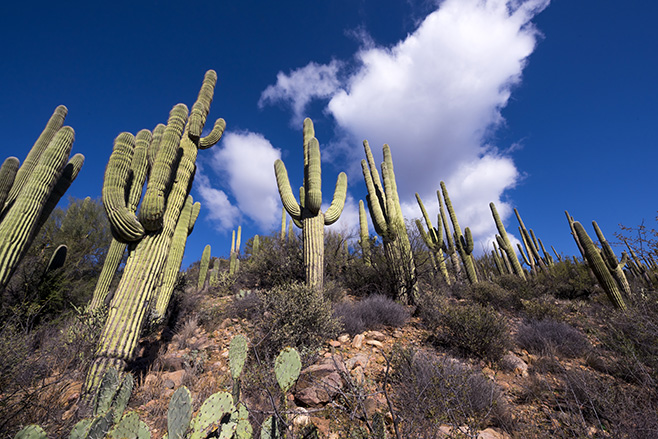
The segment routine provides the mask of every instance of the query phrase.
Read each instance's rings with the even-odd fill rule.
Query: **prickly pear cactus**
[[[16,434],[15,439],[47,439],[47,436],[44,430],[40,426],[36,425],[28,425]]]
[[[144,422],[140,420],[138,414],[134,410],[123,415],[118,423],[115,424],[110,430],[107,435],[107,439],[150,439],[150,431]]]
[[[175,391],[171,398],[168,410],[168,439],[184,439],[192,418],[192,403],[190,391],[184,386],[182,386]]]
[[[301,360],[297,351],[291,347],[286,347],[280,352],[275,361],[275,375],[278,383],[283,393],[287,393],[297,380],[301,370]]]
[[[202,405],[191,424],[191,432],[188,439],[205,439],[213,431],[219,431],[219,437],[227,434],[229,430],[233,432],[237,426],[237,422],[230,422],[226,424],[221,424],[224,417],[231,414],[235,408],[233,402],[232,396],[227,392],[217,392],[209,397]]]

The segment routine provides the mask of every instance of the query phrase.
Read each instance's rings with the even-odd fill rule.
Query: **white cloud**
[[[258,104],[262,108],[265,104],[283,101],[289,104],[293,110],[293,118],[290,125],[299,126],[303,120],[305,107],[313,98],[328,98],[334,95],[339,85],[337,74],[340,67],[340,62],[333,60],[327,65],[322,65],[312,62],[306,66],[296,70],[287,75],[281,72],[277,76],[277,84],[268,86],[262,94]]]
[[[215,174],[221,175],[226,189],[235,201],[231,203],[226,193],[222,190],[212,187],[210,179],[201,172],[199,192],[211,210],[210,218],[219,220],[218,229],[228,230],[236,227],[241,219],[246,217],[254,222],[262,231],[268,231],[275,226],[280,219],[280,202],[275,179],[273,164],[281,155],[279,150],[273,147],[269,141],[259,134],[248,132],[226,133],[222,140],[221,149],[214,149],[210,165]]]
[[[536,45],[538,34],[530,20],[548,5],[549,0],[447,0],[426,17],[415,31],[393,47],[364,46],[356,55],[358,67],[342,84],[336,85],[336,62],[324,67],[332,71],[330,87],[320,87],[324,93],[332,93],[326,109],[334,118],[341,133],[351,140],[353,158],[363,159],[361,139],[368,139],[379,164],[381,160],[381,145],[386,142],[391,146],[399,192],[407,215],[417,218],[420,214],[414,199],[414,192],[433,197],[441,179],[446,182],[462,227],[469,226],[477,239],[493,236],[495,228],[488,206],[491,201],[495,202],[503,219],[509,216],[509,205],[501,200],[502,192],[514,186],[520,175],[511,159],[500,155],[487,141],[490,134],[504,122],[501,111],[508,101],[513,87],[520,82],[523,68]],[[288,75],[279,72],[276,84],[267,88],[260,103],[282,101],[290,103],[296,116],[302,113],[306,104],[321,93],[301,93],[299,98],[292,97],[291,90],[314,90],[312,75],[300,73],[321,70],[322,66],[313,63]],[[327,80],[320,80],[318,86],[324,86]]]

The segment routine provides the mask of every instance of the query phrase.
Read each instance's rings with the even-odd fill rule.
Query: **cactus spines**
[[[280,352],[275,361],[274,369],[276,378],[282,392],[287,393],[298,379],[301,369],[301,360],[297,350],[291,347],[286,347]]]
[[[441,180],[440,185],[444,201],[453,226],[455,247],[460,256],[466,272],[467,278],[471,284],[477,283],[478,281],[477,275],[475,269],[472,253],[473,247],[473,242],[472,235],[468,227],[464,230],[465,236],[462,232],[454,209],[447,190],[445,183]]]
[[[617,283],[611,274],[599,251],[583,227],[579,222],[574,221],[573,226],[579,241],[583,248],[585,257],[589,265],[601,286],[604,290],[615,307],[624,310],[626,307]]]
[[[197,286],[198,290],[203,289],[206,280],[211,254],[211,247],[208,243],[205,247],[201,258],[199,270],[198,284]]]
[[[364,263],[369,266],[371,265],[370,254],[370,240],[365,209],[363,201],[359,199],[359,213],[360,235],[359,244],[362,250],[362,255]]]
[[[281,160],[276,160],[274,165],[278,189],[284,208],[296,223],[302,222],[303,253],[307,284],[317,289],[322,289],[323,285],[324,261],[324,226],[333,224],[339,218],[344,206],[347,188],[347,178],[345,173],[341,172],[338,176],[332,201],[330,206],[324,214],[321,210],[321,162],[319,144],[318,140],[314,137],[314,129],[311,119],[305,118],[303,128],[304,176],[304,183],[300,190],[300,202],[298,203],[293,194],[285,165]]]
[[[190,391],[185,386],[181,386],[173,394],[169,404],[168,413],[168,439],[184,439],[192,417],[192,403]]]
[[[500,239],[497,239],[500,249],[506,253],[507,259],[511,264],[514,274],[526,280],[525,274],[512,245],[505,228],[493,202],[489,204],[499,235]]]
[[[2,195],[5,199],[4,206],[0,210],[0,289],[5,286],[43,223],[70,184],[77,175],[84,157],[79,155],[71,164],[67,163],[74,139],[74,130],[70,127],[61,127],[67,109],[62,106],[56,109],[44,131],[35,144],[22,166],[15,172],[11,188],[7,190],[16,162],[10,159],[3,164],[3,176],[8,179],[3,183]]]
[[[161,277],[178,220],[191,188],[200,139],[190,131],[186,107],[180,103],[170,113],[169,122],[162,135],[153,166],[149,171],[146,193],[140,207],[138,218],[147,232],[139,240],[131,243],[130,252],[120,281],[113,298],[106,323],[100,338],[95,361],[89,371],[85,385],[85,394],[95,388],[108,364],[123,368],[128,360],[132,358],[148,311],[157,289],[157,283]],[[216,75],[210,70],[206,76],[197,100],[203,103],[197,106],[205,112],[204,121],[213,93]]]
[[[418,288],[416,284],[416,270],[410,243],[407,232],[399,201],[395,179],[393,163],[390,148],[386,143],[383,147],[383,162],[381,166],[383,181],[383,185],[376,167],[373,155],[368,143],[365,139],[363,141],[366,159],[361,161],[362,170],[368,192],[367,203],[375,230],[383,239],[386,258],[393,269],[397,285],[398,294],[406,297],[408,303],[414,304]]]

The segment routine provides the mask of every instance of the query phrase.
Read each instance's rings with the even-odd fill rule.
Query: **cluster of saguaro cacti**
[[[530,267],[531,273],[537,273],[537,267],[544,271],[546,271],[548,267],[553,264],[553,259],[546,251],[541,241],[537,239],[532,229],[527,230],[523,221],[517,209],[515,207],[514,212],[519,223],[519,232],[525,249],[525,253],[519,243],[517,246],[524,262]],[[545,257],[540,257],[539,250],[541,248]]]
[[[416,221],[416,226],[424,242],[430,251],[430,259],[435,270],[440,272],[447,284],[451,285],[451,280],[443,254],[446,248],[443,238],[443,224],[440,212],[437,215],[437,228],[434,227],[420,196],[417,192],[416,197],[428,230],[426,232],[419,218]],[[437,195],[440,200],[440,195],[437,190]]]
[[[398,294],[405,297],[409,304],[415,304],[418,287],[416,281],[416,269],[410,243],[400,205],[390,148],[386,143],[383,147],[383,160],[381,167],[383,186],[368,142],[365,139],[363,143],[366,157],[361,163],[368,194],[366,199],[375,231],[382,237],[385,254],[395,277]]]
[[[321,161],[319,144],[316,138],[312,121],[306,117],[303,126],[304,178],[304,184],[300,189],[300,199],[299,204],[293,194],[285,165],[282,160],[276,160],[274,164],[278,189],[284,207],[297,226],[301,226],[302,231],[303,253],[307,284],[317,289],[322,289],[323,285],[324,261],[324,226],[333,224],[340,217],[345,203],[347,187],[347,176],[343,171],[338,176],[332,203],[325,213],[321,211],[322,196],[321,187]]]
[[[612,273],[614,270],[613,266],[618,266],[618,263],[611,249],[608,250],[613,254],[606,254],[606,250],[602,251],[596,246],[583,227],[579,222],[574,221],[570,224],[573,228],[578,244],[582,249],[584,257],[599,283],[604,290],[614,306],[620,309],[625,309],[626,306],[622,296],[620,286]]]
[[[193,418],[193,405],[190,391],[184,386],[179,387],[172,395],[168,409],[166,437],[180,439],[204,439],[210,437],[229,439],[248,439],[253,437],[253,429],[249,421],[249,413],[247,407],[240,402],[240,379],[248,353],[248,341],[243,335],[237,335],[231,341],[229,347],[229,366],[233,382],[233,393],[221,391],[207,397]],[[150,432],[146,424],[140,420],[137,413],[132,411],[124,413],[132,391],[133,383],[132,375],[126,374],[120,379],[116,369],[110,368],[104,375],[93,400],[93,417],[84,419],[75,425],[69,437],[75,439],[107,438],[112,439],[150,439]],[[274,373],[282,393],[280,410],[263,421],[260,438],[279,438],[287,423],[286,411],[287,403],[286,393],[290,390],[297,380],[301,370],[300,356],[294,348],[288,347],[281,351],[275,360]],[[45,431],[37,425],[29,425],[17,433],[14,439],[47,439]]]
[[[239,268],[239,259],[241,235],[241,226],[239,226],[237,231],[237,240],[236,237],[236,232],[233,230],[232,237],[232,241],[230,254],[229,269],[229,275],[234,276],[237,272]]]
[[[122,371],[127,361],[132,358],[151,303],[156,292],[156,287],[164,268],[176,228],[192,184],[198,149],[208,148],[218,142],[226,124],[220,118],[208,136],[201,137],[213,96],[217,76],[212,70],[206,73],[199,95],[190,113],[185,105],[179,103],[171,110],[167,126],[156,129],[155,136],[141,131],[138,138],[146,143],[147,181],[146,190],[137,217],[126,201],[125,193],[133,190],[127,186],[136,179],[131,174],[131,165],[135,147],[130,134],[120,135],[117,139],[106,170],[103,192],[103,201],[114,235],[125,241],[130,241],[128,258],[120,281],[111,302],[107,321],[99,340],[96,359],[90,369],[85,386],[87,396],[96,387],[107,368],[115,367]]]
[[[441,190],[453,227],[455,248],[461,258],[468,280],[472,284],[477,283],[478,279],[475,267],[473,255],[472,255],[474,244],[470,229],[466,227],[463,235],[455,213],[445,183],[441,180],[440,184]]]
[[[41,227],[78,174],[84,162],[84,156],[78,153],[68,160],[74,139],[74,130],[70,127],[62,125],[68,112],[65,106],[58,106],[43,131],[28,154],[21,167],[16,157],[8,157],[0,168],[0,289],[5,287]]]
[[[501,252],[500,256],[501,258],[499,263],[502,267],[505,263],[505,266],[509,265],[513,273],[525,280],[525,273],[519,261],[500,217],[493,202],[489,204],[498,232],[496,239],[497,244],[504,253]],[[494,250],[495,254],[494,259],[498,257],[496,250]]]
[[[209,270],[209,266],[211,257],[211,247],[209,244],[205,246],[200,262],[198,281],[197,285],[197,289],[200,290],[204,288],[207,276]]]

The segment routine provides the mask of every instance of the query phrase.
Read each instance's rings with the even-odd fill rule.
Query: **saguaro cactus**
[[[233,231],[229,265],[229,275],[233,276],[236,274],[239,268],[239,260],[238,258],[240,250],[239,251],[240,246],[241,234],[241,226],[239,226],[237,232],[237,240],[235,231]]]
[[[74,139],[74,130],[70,127],[62,126],[67,113],[66,107],[58,106],[20,168],[18,159],[11,157],[5,160],[0,169],[0,289],[5,287],[39,230],[79,172],[84,162],[84,156],[76,154],[67,162]]]
[[[445,247],[443,240],[442,220],[440,213],[437,216],[437,228],[433,226],[432,222],[418,193],[416,193],[416,198],[420,208],[428,230],[426,232],[419,218],[416,221],[417,228],[423,240],[430,251],[435,268],[440,272],[448,285],[452,284],[447,268],[443,254]]]
[[[286,168],[282,160],[276,160],[274,164],[278,188],[284,208],[297,224],[301,222],[302,228],[303,253],[307,284],[317,289],[322,289],[323,285],[324,257],[324,226],[333,224],[340,217],[345,203],[347,187],[347,175],[342,171],[338,176],[333,199],[330,206],[324,214],[321,210],[322,195],[321,190],[321,161],[319,143],[315,136],[313,124],[310,118],[305,118],[303,128],[304,176],[304,183],[300,190],[300,202],[298,203],[293,195]]]
[[[473,259],[472,254],[474,244],[470,229],[466,227],[463,235],[460,227],[447,190],[445,183],[441,180],[440,185],[443,197],[453,226],[455,246],[462,260],[468,279],[471,284],[477,283],[478,281]]]
[[[499,235],[496,235],[496,240],[501,250],[504,250],[515,274],[525,280],[525,273],[523,270],[508,236],[505,228],[493,202],[491,202],[490,207]]]
[[[363,143],[366,156],[366,160],[362,160],[361,165],[368,192],[367,202],[375,230],[383,239],[385,253],[391,267],[394,271],[398,294],[405,297],[409,304],[415,304],[418,288],[416,284],[416,270],[410,243],[400,205],[395,178],[392,157],[390,147],[385,143],[383,147],[383,161],[381,166],[383,185],[376,167],[372,152],[366,139]]]
[[[359,200],[359,213],[360,235],[359,244],[361,247],[363,260],[366,265],[369,266],[371,265],[370,252],[370,240],[364,204],[362,200]]]
[[[623,270],[623,268],[628,261],[628,254],[624,252],[621,260],[618,260],[610,245],[603,234],[596,221],[591,221],[601,245],[601,255],[615,281],[623,293],[628,297],[630,296],[631,292],[630,286]]]
[[[125,190],[129,173],[122,173],[126,181],[114,172],[128,168],[129,157],[121,163],[121,156],[131,151],[116,144],[106,171],[105,185],[110,187],[103,190],[103,201],[111,224],[116,234],[132,239],[124,272],[110,305],[108,318],[100,338],[95,361],[90,369],[85,386],[86,393],[94,389],[108,367],[113,366],[121,370],[132,357],[150,304],[153,300],[158,280],[162,274],[180,215],[191,187],[198,149],[208,148],[218,141],[226,124],[220,118],[209,135],[202,138],[201,133],[207,117],[214,92],[216,73],[211,70],[206,73],[199,95],[188,118],[188,111],[186,105],[178,104],[171,110],[167,126],[157,144],[152,140],[148,148],[157,148],[157,152],[147,154],[153,161],[148,177],[147,189],[137,218],[125,204],[125,197],[113,195]],[[114,159],[119,159],[119,166],[110,166]]]
[[[209,267],[210,260],[211,256],[211,247],[209,244],[205,246],[200,262],[199,270],[198,285],[197,287],[199,291],[204,287]]]
[[[594,273],[599,283],[604,290],[614,306],[620,309],[627,309],[624,302],[617,283],[611,274],[599,251],[583,227],[579,222],[574,221],[573,226],[578,239],[584,250],[584,255],[590,267]]]

